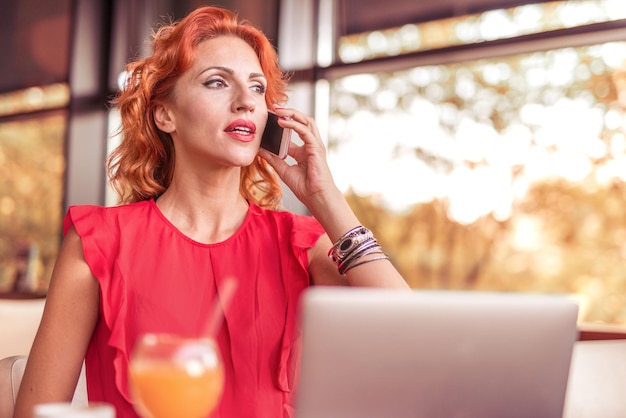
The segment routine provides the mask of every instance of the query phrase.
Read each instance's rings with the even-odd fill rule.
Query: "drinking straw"
[[[223,279],[217,290],[206,326],[204,335],[214,338],[216,337],[224,318],[226,309],[230,306],[231,303],[238,285],[237,280],[233,277],[230,276]]]

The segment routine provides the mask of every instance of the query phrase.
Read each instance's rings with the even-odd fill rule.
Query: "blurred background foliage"
[[[415,288],[430,288],[561,293],[570,295],[581,303],[581,321],[626,325],[626,139],[626,99],[624,70],[626,43],[613,43],[396,71],[353,75],[334,80],[330,89],[331,104],[329,160],[339,182],[362,221],[372,229],[410,285]]]
[[[581,321],[594,323],[626,324],[626,217],[624,213],[624,186],[617,184],[612,187],[591,192],[565,182],[536,185],[526,200],[516,208],[511,219],[523,219],[522,223],[540,233],[546,241],[539,247],[520,248],[515,242],[513,220],[499,221],[489,214],[467,225],[452,221],[447,214],[446,204],[441,200],[415,205],[410,211],[400,214],[389,211],[377,204],[371,198],[349,193],[349,201],[364,224],[369,225],[397,267],[414,289],[466,289],[473,290],[560,293],[571,295],[581,304]]]
[[[65,165],[65,135],[67,115],[65,111],[57,111],[42,117],[30,118],[28,120],[0,123],[0,291],[45,291],[57,253],[61,235]]]

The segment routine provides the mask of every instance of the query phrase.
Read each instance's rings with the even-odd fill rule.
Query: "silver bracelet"
[[[370,241],[364,243],[356,249],[343,260],[338,266],[338,270],[340,274],[344,274],[352,263],[358,259],[370,254],[379,252],[382,253],[382,249],[380,245],[374,240]]]
[[[344,274],[351,269],[360,265],[367,264],[367,263],[379,260],[389,259],[389,257],[387,254],[383,253],[384,255],[376,257],[375,257],[365,260],[359,262],[348,266],[344,272]]]
[[[362,226],[357,226],[346,233],[333,245],[329,251],[328,256],[334,263],[338,265],[344,261],[346,257],[357,249],[361,245],[369,241],[375,241],[372,232],[368,229]]]

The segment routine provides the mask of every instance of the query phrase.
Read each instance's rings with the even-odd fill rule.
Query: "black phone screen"
[[[281,143],[283,136],[283,128],[278,125],[278,117],[275,113],[268,112],[268,119],[262,137],[261,142],[261,146],[274,154],[279,155],[281,147]]]

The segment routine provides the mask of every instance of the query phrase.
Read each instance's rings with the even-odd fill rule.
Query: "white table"
[[[626,340],[606,340],[604,341],[580,341],[575,343],[571,365],[565,404],[564,418],[626,418]]]

